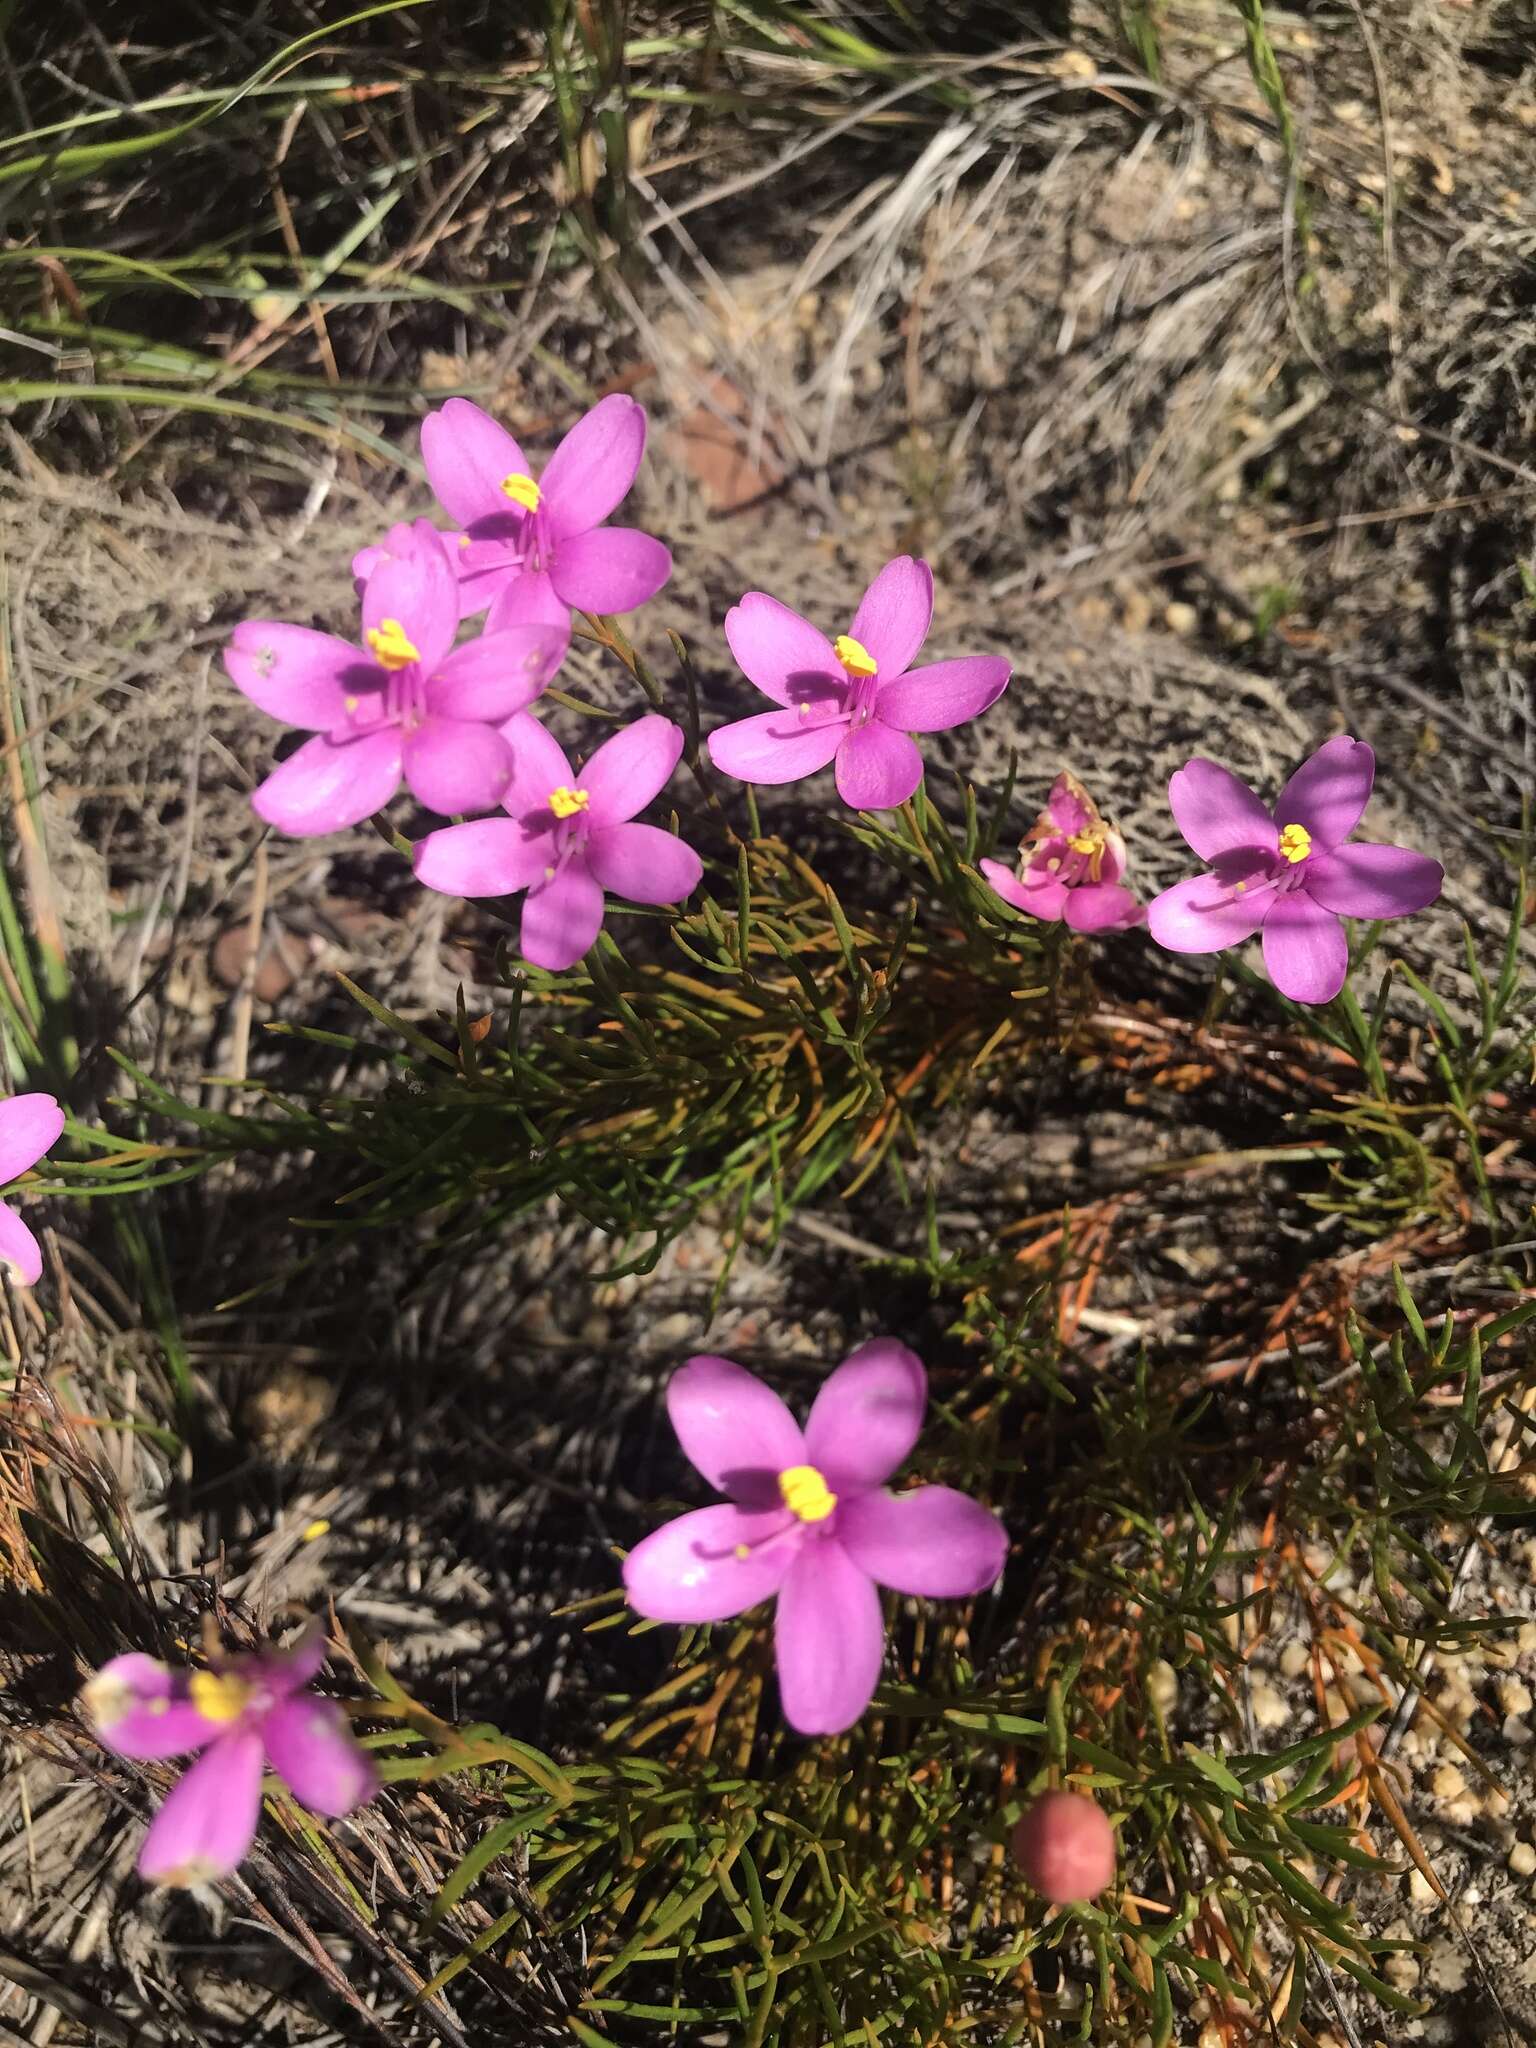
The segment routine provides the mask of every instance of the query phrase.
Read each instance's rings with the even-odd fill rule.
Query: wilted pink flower
[[[643,407],[625,395],[606,396],[568,431],[536,480],[514,437],[473,402],[453,397],[424,420],[421,432],[422,454],[432,488],[448,515],[463,529],[455,550],[465,616],[491,606],[486,628],[493,633],[513,624],[568,622],[571,608],[602,614],[629,612],[655,595],[671,575],[671,554],[661,542],[637,530],[601,525],[631,489],[643,454],[648,420]]]
[[[779,784],[797,781],[835,762],[836,789],[847,804],[863,811],[895,808],[911,797],[923,777],[922,757],[909,734],[948,729],[980,714],[1001,695],[1012,671],[1002,657],[979,655],[910,668],[932,623],[933,579],[927,563],[903,556],[888,563],[863,595],[848,632],[830,642],[817,628],[768,594],[750,591],[725,617],[726,638],[742,671],[778,707],[718,729],[707,740],[711,758],[721,771],[750,783]]]
[[[521,952],[531,963],[557,972],[576,964],[594,944],[603,921],[605,891],[642,903],[665,904],[683,900],[702,877],[702,863],[693,849],[663,828],[630,822],[664,787],[680,756],[685,736],[675,722],[647,714],[603,743],[578,774],[549,730],[525,713],[507,726],[517,766],[503,801],[505,818],[488,818],[438,830],[417,843],[413,859],[417,878],[434,891],[467,897],[492,897],[528,890],[521,923]]]
[[[1249,786],[1214,761],[1195,757],[1170,778],[1169,797],[1176,823],[1195,853],[1210,864],[1210,872],[1180,882],[1154,899],[1147,909],[1151,936],[1166,950],[1183,953],[1214,952],[1242,943],[1262,929],[1265,966],[1278,991],[1296,1002],[1322,1005],[1339,993],[1348,972],[1348,940],[1339,918],[1388,919],[1420,911],[1439,897],[1444,869],[1430,858],[1394,845],[1346,844],[1364,813],[1374,780],[1374,757],[1370,746],[1340,735],[1317,749],[1285,783],[1272,816]]]
[[[984,858],[979,865],[991,886],[1009,905],[1043,921],[1063,921],[1078,932],[1132,928],[1144,919],[1145,911],[1121,880],[1127,864],[1123,836],[1104,819],[1079,780],[1064,771],[1053,784],[1047,804],[1020,849],[1032,848],[1018,875],[1001,862]]]
[[[7,1185],[32,1168],[57,1142],[65,1124],[65,1114],[55,1098],[45,1093],[28,1093],[0,1102],[0,1186]],[[41,1250],[34,1234],[6,1203],[0,1203],[0,1257],[10,1264],[21,1281],[30,1287],[40,1279],[43,1266]]]
[[[776,1594],[775,1647],[785,1719],[803,1735],[836,1734],[857,1722],[873,1695],[883,1662],[884,1628],[878,1585],[925,1597],[962,1598],[988,1587],[1002,1570],[1008,1540],[999,1519],[969,1496],[939,1485],[894,1494],[883,1486],[917,1442],[926,1404],[925,1368],[910,1349],[888,1337],[865,1343],[831,1374],[816,1397],[803,1433],[780,1397],[752,1374],[723,1357],[692,1357],[668,1384],[667,1407],[684,1453],[728,1502],[683,1515],[639,1543],[624,1562],[628,1601],[644,1617],[678,1624],[726,1620]]]
[[[177,1671],[140,1652],[116,1657],[95,1674],[82,1691],[80,1706],[101,1743],[116,1754],[149,1762],[203,1751],[158,1809],[141,1849],[137,1868],[145,1878],[161,1884],[190,1885],[231,1874],[249,1850],[259,1818],[263,1769],[270,1766],[304,1806],[329,1817],[346,1816],[378,1790],[378,1773],[337,1705],[304,1690],[326,1659],[325,1639],[315,1628],[290,1648],[224,1659],[213,1670]]]
[[[256,790],[252,806],[264,820],[294,837],[326,833],[357,824],[393,798],[402,778],[422,805],[443,816],[488,809],[500,799],[512,776],[512,750],[496,727],[539,695],[563,661],[570,634],[565,620],[516,625],[454,648],[459,619],[456,577],[446,540],[425,520],[391,533],[392,546],[367,580],[362,599],[363,648],[328,633],[259,619],[240,624],[224,654],[227,670],[240,691],[269,715],[316,734],[278,767]]]
[[[1045,1793],[1030,1806],[1013,1830],[1013,1848],[1027,1882],[1042,1897],[1054,1904],[1080,1903],[1093,1898],[1114,1880],[1116,1859],[1114,1830],[1100,1807],[1088,1796],[1058,1790]]]

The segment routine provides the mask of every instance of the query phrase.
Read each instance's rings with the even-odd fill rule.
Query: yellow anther
[[[301,1540],[306,1543],[318,1540],[330,1531],[331,1524],[328,1518],[316,1518],[307,1524],[301,1534]]]
[[[588,809],[590,794],[584,789],[562,785],[550,792],[548,801],[550,809],[558,819],[568,819]]]
[[[354,695],[349,695],[344,698],[344,708],[349,714],[355,713],[359,706],[360,699]]]
[[[839,635],[834,644],[834,652],[837,659],[851,677],[865,677],[874,675],[877,671],[878,663],[861,642],[849,635]]]
[[[527,512],[534,513],[539,510],[541,502],[540,488],[532,477],[524,473],[514,472],[502,479],[500,489],[507,498]]]
[[[1088,828],[1069,837],[1068,846],[1075,854],[1088,857],[1090,879],[1097,883],[1101,878],[1103,862],[1106,850],[1106,840],[1103,826],[1096,822]]]
[[[1281,832],[1279,842],[1279,851],[1290,864],[1297,864],[1309,856],[1312,844],[1311,835],[1305,827],[1295,822],[1285,826]]]
[[[782,1470],[777,1477],[783,1503],[798,1520],[810,1523],[823,1521],[831,1515],[837,1504],[837,1496],[831,1492],[822,1473],[811,1465],[802,1465]]]
[[[206,1719],[224,1723],[233,1722],[245,1711],[253,1690],[247,1682],[233,1675],[200,1671],[192,1674],[188,1682],[189,1697],[194,1708]]]
[[[739,1561],[745,1561],[751,1557],[751,1548],[746,1544],[739,1544],[734,1547],[734,1557]]]
[[[364,636],[377,662],[388,671],[398,671],[420,660],[419,650],[408,637],[400,621],[393,618],[384,618],[378,627],[369,629]]]

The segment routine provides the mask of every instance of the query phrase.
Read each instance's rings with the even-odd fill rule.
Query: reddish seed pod
[[[1114,1880],[1116,1859],[1114,1833],[1105,1814],[1092,1798],[1079,1794],[1052,1790],[1035,1801],[1016,1824],[1013,1834],[1013,1850],[1030,1887],[1052,1904],[1079,1903],[1093,1898]]]

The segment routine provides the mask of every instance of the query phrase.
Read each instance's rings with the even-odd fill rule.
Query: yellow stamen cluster
[[[1281,832],[1279,842],[1279,851],[1287,862],[1296,864],[1307,858],[1311,851],[1312,843],[1310,832],[1300,824],[1292,823],[1285,826]]]
[[[193,1706],[204,1718],[223,1723],[234,1722],[245,1710],[252,1695],[252,1688],[246,1681],[232,1674],[199,1671],[192,1674],[188,1682],[189,1697]]]
[[[394,618],[384,618],[378,627],[368,629],[365,636],[368,645],[379,665],[391,672],[396,672],[420,660],[419,651],[407,635],[400,621]]]
[[[823,1521],[831,1515],[837,1504],[837,1496],[831,1492],[822,1473],[811,1465],[801,1465],[782,1470],[778,1476],[780,1494],[785,1506],[801,1521],[811,1523]]]
[[[834,644],[834,652],[837,660],[851,677],[867,677],[876,674],[878,665],[875,659],[858,639],[846,634],[838,636]]]
[[[515,504],[528,513],[537,513],[541,504],[541,491],[536,481],[527,474],[514,472],[502,479],[500,486],[502,493]]]
[[[561,785],[551,791],[548,799],[549,807],[557,819],[568,819],[588,809],[589,793],[584,789]]]
[[[1090,878],[1095,882],[1100,881],[1103,862],[1107,847],[1105,832],[1101,823],[1096,821],[1088,827],[1068,838],[1068,845],[1071,851],[1079,855],[1088,857]]]

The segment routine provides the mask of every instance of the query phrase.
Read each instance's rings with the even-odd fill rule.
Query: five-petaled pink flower
[[[527,890],[521,925],[521,952],[531,963],[556,972],[574,966],[595,942],[603,920],[605,890],[647,905],[684,900],[702,879],[702,863],[693,848],[661,828],[631,821],[667,784],[685,743],[681,727],[657,714],[645,715],[603,743],[578,773],[548,729],[524,713],[507,726],[517,765],[502,804],[507,817],[482,819],[438,830],[417,843],[413,857],[417,879],[433,890],[466,897],[492,897]]]
[[[1346,844],[1365,811],[1375,774],[1372,749],[1348,736],[1338,736],[1322,745],[1291,775],[1271,814],[1247,784],[1213,761],[1195,757],[1172,776],[1168,791],[1175,820],[1194,853],[1210,864],[1209,872],[1180,882],[1154,899],[1147,909],[1151,935],[1164,949],[1184,953],[1212,952],[1240,944],[1262,929],[1264,962],[1276,989],[1295,1002],[1322,1005],[1338,994],[1348,973],[1348,942],[1340,918],[1386,919],[1412,914],[1434,902],[1443,886],[1443,868],[1435,860],[1396,845]]]
[[[685,1514],[638,1543],[624,1563],[629,1603],[644,1617],[678,1624],[726,1620],[776,1594],[775,1648],[785,1719],[803,1735],[836,1734],[850,1727],[867,1708],[881,1673],[885,1634],[878,1586],[917,1596],[951,1598],[972,1596],[996,1581],[1006,1557],[1007,1535],[995,1515],[967,1495],[939,1485],[894,1494],[883,1484],[910,1454],[921,1428],[927,1397],[925,1369],[912,1350],[890,1338],[865,1343],[831,1374],[817,1394],[803,1432],[778,1394],[730,1360],[706,1355],[690,1359],[668,1384],[667,1409],[686,1456],[728,1502]]]
[[[304,1690],[326,1659],[323,1632],[314,1627],[290,1648],[222,1659],[212,1670],[177,1671],[140,1652],[118,1656],[93,1676],[81,1693],[81,1708],[101,1743],[114,1753],[141,1761],[158,1761],[202,1751],[156,1812],[139,1855],[139,1873],[156,1884],[191,1885],[231,1874],[244,1857],[254,1837],[260,1813],[263,1768],[270,1766],[304,1806],[329,1817],[345,1816],[377,1792],[378,1774],[338,1705]]]
[[[1142,922],[1146,911],[1121,880],[1127,864],[1124,837],[1104,819],[1080,781],[1064,771],[1052,786],[1047,804],[1019,850],[1030,851],[1018,874],[997,860],[983,859],[979,865],[993,890],[1013,907],[1041,921],[1063,922],[1078,932],[1126,929]]]
[[[632,487],[644,451],[647,423],[645,409],[626,395],[606,396],[567,432],[536,481],[517,440],[479,407],[464,398],[452,398],[423,421],[420,446],[429,481],[445,512],[463,529],[455,548],[465,617],[490,605],[487,627],[492,633],[514,624],[569,621],[570,608],[601,614],[628,612],[652,598],[671,576],[671,554],[661,542],[638,530],[602,525]]]
[[[55,1144],[63,1131],[66,1116],[55,1098],[45,1093],[31,1093],[0,1101],[0,1186],[7,1185],[32,1168]],[[41,1278],[43,1266],[41,1249],[32,1231],[8,1205],[0,1201],[0,1258],[9,1263],[23,1283],[31,1287]]]
[[[417,801],[440,816],[487,810],[498,802],[513,776],[512,750],[497,727],[539,695],[561,664],[569,642],[568,620],[519,624],[454,648],[459,616],[456,575],[446,540],[424,519],[409,530],[393,529],[389,551],[366,581],[362,601],[363,647],[303,626],[256,620],[238,626],[224,657],[236,687],[267,714],[315,734],[257,787],[252,806],[264,820],[294,837],[328,833],[359,823],[394,797],[402,776]]]
[[[805,619],[766,593],[751,591],[725,617],[726,638],[743,673],[778,707],[714,731],[707,743],[716,768],[748,783],[779,784],[797,781],[834,763],[838,795],[859,810],[894,809],[912,796],[922,778],[924,764],[910,733],[946,730],[980,714],[1002,694],[1012,670],[1001,656],[972,656],[911,668],[932,623],[933,579],[927,563],[903,556],[887,564],[863,595],[848,632],[831,641]]]

